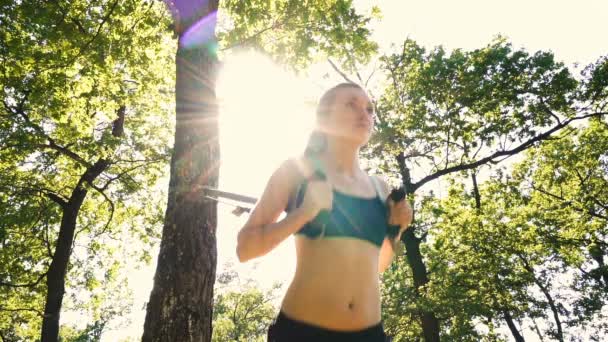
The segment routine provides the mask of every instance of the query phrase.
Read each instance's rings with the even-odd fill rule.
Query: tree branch
[[[354,57],[351,49],[347,49],[347,55],[350,63],[351,63],[353,70],[354,70],[357,77],[360,82],[361,85],[365,84],[356,66],[356,61]]]
[[[556,120],[558,124],[561,124],[561,121],[559,117],[552,111],[549,108],[546,104],[546,103],[543,97],[541,96],[539,96],[539,98],[542,104],[542,108],[545,112],[551,116]]]
[[[110,214],[108,220],[103,228],[100,233],[95,235],[95,237],[97,237],[105,233],[111,222],[113,218],[115,210],[115,206],[113,202],[105,193],[102,189],[92,184],[90,184],[92,188],[99,192],[105,199],[109,204],[110,206]]]
[[[253,34],[253,35],[231,45],[221,48],[220,51],[223,51],[228,50],[247,43],[248,42],[253,40],[264,33],[268,31],[276,28],[282,25],[279,21],[275,21],[272,25],[265,28]]]
[[[28,126],[32,128],[50,143],[48,145],[42,144],[36,144],[33,146],[46,149],[47,148],[53,149],[67,156],[81,164],[87,167],[90,167],[90,163],[89,163],[77,154],[73,152],[65,147],[61,146],[54,141],[39,125],[31,121],[31,120],[20,104],[16,109],[9,108],[11,107],[3,100],[4,105],[13,115],[17,115],[23,118]]]
[[[120,0],[116,0],[110,7],[107,14],[103,17],[101,22],[98,27],[93,37],[88,41],[81,47],[79,49],[78,53],[70,60],[63,64],[55,65],[51,65],[47,68],[36,70],[35,74],[44,72],[51,69],[55,67],[61,68],[62,67],[66,67],[73,64],[89,47],[93,42],[98,37],[100,33],[102,28],[109,19],[113,13]]]
[[[38,314],[41,318],[43,316],[43,312],[33,308],[15,308],[11,309],[3,307],[0,307],[0,311],[11,312],[16,312],[25,311],[34,312]]]
[[[67,200],[52,190],[41,187],[33,188],[35,187],[25,187],[16,185],[12,185],[8,186],[4,184],[0,185],[0,189],[5,189],[3,190],[8,191],[13,194],[25,195],[29,195],[36,194],[40,193],[45,195],[53,201],[63,207],[67,204]]]
[[[127,169],[120,173],[114,177],[109,177],[107,182],[99,189],[103,190],[106,190],[109,185],[113,182],[133,171],[140,168],[145,167],[163,160],[163,158],[161,158],[157,159],[147,160],[147,162]]]
[[[64,207],[67,203],[66,201],[59,196],[53,193],[48,192],[46,193],[45,193],[49,198],[58,204],[62,207]]]
[[[33,146],[44,149],[51,149],[56,151],[66,156],[82,165],[90,168],[91,164],[77,154],[68,149],[57,144],[56,145],[55,141],[51,138],[47,136],[46,137],[50,143],[48,145],[42,144],[37,144]]]
[[[41,274],[37,280],[31,283],[25,284],[16,284],[0,281],[0,286],[4,286],[16,288],[27,287],[31,287],[29,288],[36,286],[46,277],[47,273],[46,271],[45,273]]]
[[[122,105],[118,108],[117,113],[118,117],[117,119],[113,121],[112,128],[112,135],[115,137],[122,137],[124,133],[124,126],[126,111],[126,105]]]
[[[498,151],[491,155],[475,162],[455,166],[443,169],[436,172],[435,173],[425,177],[413,185],[413,191],[414,191],[427,183],[444,175],[460,171],[471,169],[495,160],[497,158],[505,156],[511,156],[525,150],[535,143],[541,141],[545,140],[553,134],[568,125],[573,121],[582,120],[591,117],[600,116],[608,114],[607,112],[596,112],[577,117],[571,118],[559,124],[547,131],[521,144],[514,149],[503,151]]]
[[[342,72],[330,58],[328,58],[327,61],[328,59],[328,61],[335,71],[341,75],[347,82],[355,84],[357,83],[353,81],[343,72]]]
[[[561,201],[572,208],[574,210],[580,212],[586,213],[594,217],[602,219],[608,221],[608,216],[601,215],[590,209],[580,208],[573,205],[572,201],[566,199],[562,197],[545,190],[541,188],[536,187],[534,184],[531,184],[532,189],[535,190],[552,198],[557,199]]]
[[[97,38],[101,31],[101,29],[108,20],[113,13],[116,7],[120,0],[116,0],[111,6],[108,12],[99,25],[94,36],[87,42],[82,50],[86,50],[93,41]]]
[[[365,86],[367,89],[368,85],[368,84],[371,79],[377,70],[377,61],[374,65],[374,67],[371,72],[369,77],[368,78],[365,82]]]

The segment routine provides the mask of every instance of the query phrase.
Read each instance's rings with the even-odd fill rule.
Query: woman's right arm
[[[238,233],[236,253],[240,262],[244,262],[264,255],[274,249],[278,244],[297,231],[306,223],[314,218],[319,211],[308,205],[303,205],[290,212],[282,221],[276,222],[278,218],[285,209],[290,195],[301,178],[303,173],[298,171],[299,166],[295,160],[287,160],[272,174],[260,199],[250,215],[248,220]]]

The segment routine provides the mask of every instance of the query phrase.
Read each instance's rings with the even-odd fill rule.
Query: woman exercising
[[[241,262],[265,255],[292,234],[295,234],[297,261],[295,274],[282,302],[280,311],[268,330],[268,342],[307,342],[340,341],[383,342],[388,341],[382,325],[379,274],[387,268],[393,259],[395,247],[404,231],[412,221],[412,210],[406,200],[395,202],[389,195],[388,185],[381,179],[367,174],[360,168],[359,149],[368,142],[372,131],[374,108],[366,92],[357,84],[343,83],[328,90],[321,98],[317,109],[316,126],[303,156],[284,161],[272,174],[260,199],[238,236],[237,255]],[[289,212],[282,220],[276,222],[283,211]]]

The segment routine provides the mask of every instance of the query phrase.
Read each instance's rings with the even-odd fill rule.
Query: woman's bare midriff
[[[296,235],[297,266],[294,277],[282,302],[281,310],[290,318],[333,330],[352,331],[368,328],[380,322],[381,318],[381,308],[378,271],[379,248],[367,241],[357,239],[340,237],[328,237],[318,240],[312,240],[300,235]]]

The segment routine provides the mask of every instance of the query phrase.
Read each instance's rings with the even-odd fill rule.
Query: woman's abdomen
[[[281,309],[292,318],[333,330],[347,330],[351,331],[363,329],[378,323],[381,317],[380,308],[380,296],[378,280],[378,248],[367,242],[355,239],[341,238],[318,240],[310,240],[306,238],[298,238],[296,242],[298,253],[298,263],[294,277],[283,300]]]

